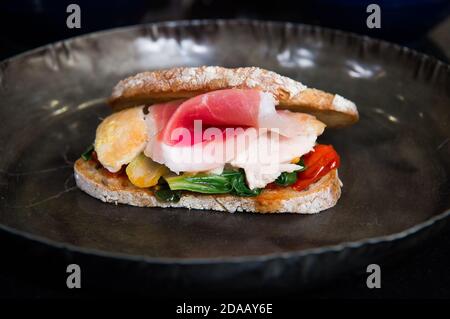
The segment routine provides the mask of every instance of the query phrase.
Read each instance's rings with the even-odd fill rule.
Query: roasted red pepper
[[[330,170],[338,168],[340,165],[340,157],[331,145],[325,145],[319,144],[314,147],[313,151],[310,152],[302,157],[303,162],[306,166],[306,170],[298,173],[296,183],[291,187],[297,191],[301,191],[305,189],[311,184],[317,181],[322,177],[327,174]]]

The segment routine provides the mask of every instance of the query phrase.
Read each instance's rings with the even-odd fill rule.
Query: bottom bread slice
[[[117,176],[109,173],[93,161],[85,161],[80,158],[75,162],[74,169],[76,183],[79,188],[90,195],[105,202],[125,204],[142,207],[172,207],[223,211],[232,212],[242,211],[260,213],[290,213],[311,214],[316,213],[334,206],[341,195],[341,183],[336,169],[331,171],[305,190],[298,192],[289,187],[278,189],[266,189],[257,197],[241,197],[230,195],[208,195],[189,192],[184,192],[179,202],[164,202],[157,199],[151,189],[138,188],[131,183],[126,176]]]

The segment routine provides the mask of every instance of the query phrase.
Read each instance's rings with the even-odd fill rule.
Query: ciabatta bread
[[[290,213],[313,214],[329,208],[335,205],[341,194],[341,183],[336,169],[331,171],[326,175],[303,191],[299,192],[287,187],[275,190],[266,189],[257,197],[241,197],[230,195],[208,195],[196,193],[185,192],[178,203],[160,202],[150,189],[139,188],[133,185],[126,176],[115,176],[107,172],[104,168],[100,167],[93,161],[87,161],[80,159],[75,162],[75,180],[79,188],[92,196],[105,202],[145,207],[176,207],[233,212],[242,211],[260,213]]]
[[[358,121],[359,116],[355,104],[339,95],[327,93],[323,91],[306,87],[301,83],[280,75],[274,72],[255,67],[245,67],[233,69],[215,66],[205,66],[201,67],[181,67],[163,70],[140,73],[120,81],[114,88],[108,103],[116,110],[133,106],[183,98],[189,98],[209,91],[232,88],[256,88],[273,94],[277,101],[279,109],[287,109],[291,111],[308,113],[314,115],[329,127],[341,127],[350,125]]]

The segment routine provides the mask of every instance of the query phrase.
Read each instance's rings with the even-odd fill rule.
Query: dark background
[[[398,43],[436,57],[446,63],[450,62],[450,1],[445,0],[366,1],[362,0],[342,0],[294,1],[278,0],[274,2],[250,1],[242,1],[236,2],[211,0],[197,1],[199,0],[146,1],[142,0],[110,1],[21,0],[23,1],[0,1],[0,60],[47,43],[93,31],[140,23],[169,20],[212,18],[243,18],[287,21],[320,25],[360,33]],[[405,256],[382,262],[382,288],[370,290],[366,286],[366,276],[365,269],[357,270],[312,291],[289,297],[337,298],[450,298],[450,227],[446,227],[443,231],[416,247]],[[83,292],[58,291],[22,277],[20,273],[0,272],[0,297],[20,297],[38,298],[66,296],[83,296]],[[366,8],[369,3],[378,3],[381,8],[381,29],[368,29],[365,24]],[[81,8],[81,29],[67,29],[66,24],[66,6],[71,3],[78,3]],[[95,296],[95,292],[89,292],[89,296]]]

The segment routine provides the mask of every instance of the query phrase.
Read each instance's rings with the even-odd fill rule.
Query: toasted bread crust
[[[231,69],[215,66],[205,66],[201,67],[180,67],[171,69],[139,73],[121,81],[114,87],[109,103],[115,110],[142,104],[147,104],[181,98],[189,98],[210,91],[231,88],[255,88],[267,92],[272,93],[277,100],[279,108],[299,112],[312,113],[329,127],[339,127],[351,125],[357,121],[359,117],[357,109],[354,103],[339,96],[314,89],[308,88],[301,83],[280,75],[274,72],[255,67],[247,67]]]
[[[341,183],[338,177],[337,170],[333,170],[304,191],[298,192],[288,187],[276,190],[264,190],[258,197],[241,197],[229,195],[208,195],[186,192],[178,203],[162,202],[157,199],[151,190],[137,187],[131,184],[126,176],[115,176],[107,173],[105,169],[98,167],[95,162],[78,159],[75,163],[74,169],[76,182],[79,188],[94,197],[106,202],[126,204],[143,207],[176,207],[192,209],[200,209],[233,212],[242,211],[258,213],[290,213],[313,214],[329,208],[335,205],[341,194]]]

